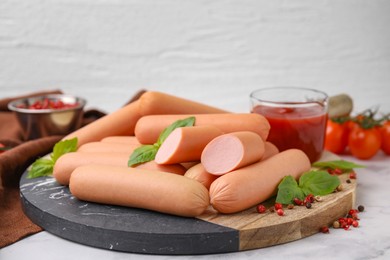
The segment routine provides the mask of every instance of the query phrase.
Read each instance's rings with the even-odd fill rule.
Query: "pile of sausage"
[[[281,152],[271,143],[266,141],[270,128],[268,121],[262,115],[247,113],[240,114],[232,113],[192,101],[158,92],[149,91],[143,94],[140,99],[68,135],[64,139],[78,138],[78,152],[68,153],[60,157],[55,164],[53,174],[58,183],[69,186],[70,191],[76,198],[86,201],[147,209],[180,216],[191,217],[201,215],[210,205],[220,213],[235,213],[249,208],[275,195],[279,183],[284,176],[291,175],[296,178],[310,169],[310,161],[302,151],[294,149]],[[163,130],[174,121],[195,115],[195,126],[178,128],[169,135],[159,149],[154,160],[131,168],[126,165],[134,149],[144,144],[154,144]]]

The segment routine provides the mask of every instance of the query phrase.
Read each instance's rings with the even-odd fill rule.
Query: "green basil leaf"
[[[58,142],[54,145],[53,151],[51,155],[51,157],[54,163],[55,163],[57,159],[65,153],[74,152],[77,150],[77,139],[75,136],[75,138]]]
[[[61,156],[66,153],[73,152],[77,151],[77,144],[78,140],[75,136],[75,138],[67,140],[60,141],[55,144],[53,148],[53,152],[50,155],[50,159],[42,158],[37,159],[32,165],[27,177],[30,178],[36,178],[38,177],[51,175],[53,172],[53,168],[55,163],[58,159]]]
[[[293,202],[294,198],[298,198],[303,199],[304,195],[298,184],[295,179],[291,176],[285,176],[282,180],[278,186],[278,191],[276,199],[276,202],[284,204],[289,204]]]
[[[299,180],[299,186],[305,195],[311,194],[315,195],[326,195],[333,192],[340,184],[339,177],[330,175],[327,171],[311,171],[303,174],[302,175]]]
[[[355,164],[355,163],[343,160],[333,160],[335,161],[330,161],[316,162],[312,164],[312,166],[320,168],[326,168],[337,169],[337,168],[345,171],[349,171],[355,168],[362,168],[366,167],[363,165]]]
[[[194,126],[195,122],[195,117],[189,117],[184,119],[178,120],[176,121],[166,128],[161,132],[157,141],[157,144],[160,146],[165,140],[169,135],[172,132],[177,128],[182,127]]]
[[[138,164],[154,160],[155,157],[160,146],[156,145],[142,145],[134,150],[130,157],[128,161],[128,165],[129,167],[134,166]]]
[[[39,159],[38,159],[33,163],[29,172],[28,173],[27,177],[30,178],[34,178],[44,176],[48,176],[52,174],[53,170],[54,164],[53,160],[49,159],[41,158]]]

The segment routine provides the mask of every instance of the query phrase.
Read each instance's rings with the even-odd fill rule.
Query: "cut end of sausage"
[[[203,165],[207,172],[217,175],[221,175],[231,171],[237,167],[242,160],[244,153],[244,148],[240,140],[236,136],[230,135],[224,135],[223,138],[216,138],[207,145],[202,154],[201,161]]]
[[[183,136],[180,128],[177,128],[168,136],[160,147],[155,157],[155,162],[158,164],[164,164],[168,163],[168,162],[176,152],[182,141]]]

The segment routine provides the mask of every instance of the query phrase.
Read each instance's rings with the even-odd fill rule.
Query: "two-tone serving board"
[[[206,212],[197,218],[188,218],[169,215],[142,209],[105,205],[81,201],[72,196],[67,187],[60,185],[51,177],[43,177],[29,180],[26,173],[21,177],[20,188],[23,207],[26,214],[32,221],[47,231],[60,237],[83,244],[95,247],[127,252],[154,254],[203,254],[233,252],[265,247],[284,243],[304,238],[319,232],[319,228],[325,225],[329,225],[338,218],[343,216],[354,206],[356,187],[355,179],[350,184],[346,182],[347,176],[341,176],[344,190],[322,197],[323,201],[314,203],[311,209],[301,206],[296,206],[292,209],[285,209],[285,216],[280,216],[268,211],[263,214],[257,213],[254,207],[242,212],[234,214],[219,214],[210,207]],[[324,153],[323,160],[334,159],[332,154]],[[274,198],[265,203],[272,206]]]

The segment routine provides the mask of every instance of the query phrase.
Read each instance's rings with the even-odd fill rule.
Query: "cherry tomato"
[[[379,151],[381,147],[381,134],[378,128],[374,127],[366,129],[357,126],[350,130],[348,141],[348,145],[350,149],[352,155],[359,159],[369,159],[375,155]]]
[[[382,143],[381,148],[383,151],[385,153],[389,155],[390,155],[390,120],[388,120],[381,126],[380,130],[382,139]]]
[[[342,123],[336,122],[331,119],[328,119],[327,124],[326,130],[325,145],[325,149],[337,154],[342,154],[345,150],[348,144],[349,126],[349,122],[346,122]]]

